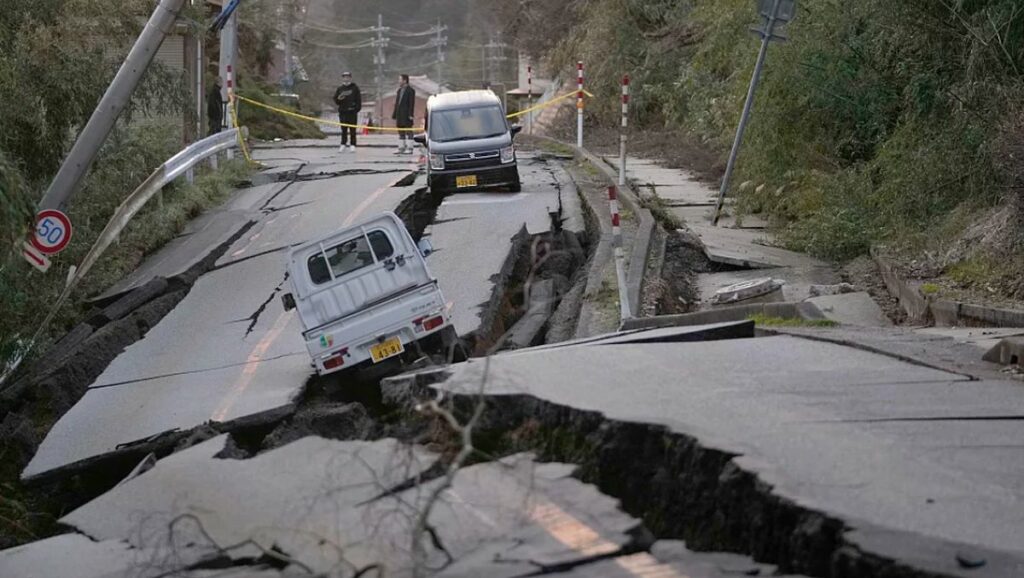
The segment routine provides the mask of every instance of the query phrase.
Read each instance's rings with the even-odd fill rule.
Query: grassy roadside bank
[[[22,368],[27,370],[33,358],[39,356],[71,327],[89,317],[94,311],[85,299],[103,290],[133,270],[149,255],[177,236],[189,221],[205,210],[218,205],[250,174],[251,169],[241,160],[222,164],[219,171],[204,171],[191,186],[181,181],[165,189],[163,207],[152,201],[131,223],[122,235],[119,243],[110,248],[58,316]],[[6,413],[9,408],[0,408],[0,468],[0,550],[60,532],[56,521],[66,508],[81,501],[80,496],[92,495],[88,488],[93,481],[77,477],[42,487],[26,487],[18,479],[28,457],[24,451],[24,440],[44,433],[58,416],[37,403],[37,410]],[[69,210],[73,220],[83,223],[76,232],[75,242],[45,277],[34,271],[15,253],[0,270],[0,315],[4,320],[3,329],[11,351],[17,354],[16,343],[30,335],[47,311],[48,304],[62,290],[68,267],[78,261],[104,226],[109,215],[91,213],[98,201],[96,188],[89,202],[73,203]],[[112,188],[103,188],[112,204],[127,193],[114,194]]]
[[[766,214],[788,247],[840,262],[866,254],[870,247],[883,244],[904,264],[907,276],[944,279],[951,286],[1009,298],[1024,299],[1024,172],[1018,166],[1024,147],[1024,114],[1019,104],[1024,93],[1024,12],[1014,0],[981,0],[969,3],[948,3],[827,0],[801,4],[797,19],[785,30],[791,41],[772,45],[734,183],[741,210]],[[634,134],[665,133],[666,147],[684,148],[695,142],[723,159],[731,143],[756,56],[758,41],[747,29],[757,22],[754,3],[746,0],[695,0],[652,2],[637,0],[590,0],[565,9],[573,13],[544,25],[545,18],[508,16],[512,30],[524,48],[551,61],[551,69],[570,78],[577,58],[587,62],[587,85],[597,96],[586,108],[591,123],[613,128],[618,120],[618,81],[626,71],[633,76]],[[580,22],[566,32],[564,21]]]

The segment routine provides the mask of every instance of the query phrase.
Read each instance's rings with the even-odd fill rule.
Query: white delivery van
[[[455,346],[458,339],[451,322],[451,313],[436,280],[429,271],[425,258],[431,250],[427,242],[416,244],[403,223],[395,214],[388,212],[292,250],[288,262],[289,277],[293,292],[281,296],[286,310],[296,309],[301,320],[305,342],[317,372],[324,375],[366,363],[376,363],[402,356],[408,349],[419,355],[428,346],[437,350]]]

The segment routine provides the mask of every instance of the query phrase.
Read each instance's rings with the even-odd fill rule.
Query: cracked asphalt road
[[[220,256],[212,270],[197,280],[187,297],[140,341],[125,349],[92,385],[84,397],[52,429],[23,473],[24,479],[87,463],[121,448],[166,432],[189,430],[207,422],[230,422],[290,408],[312,374],[296,315],[284,311],[278,298],[287,284],[283,276],[285,250],[381,211],[392,210],[415,190],[408,175],[417,168],[412,157],[394,157],[389,148],[361,148],[356,155],[338,154],[332,147],[257,148],[255,158],[280,158],[273,171],[292,171],[298,178],[241,190],[219,211],[197,219],[202,225],[144,267],[146,275],[169,276],[206,255],[231,225],[237,225],[241,215],[256,222]],[[558,206],[558,191],[544,171],[524,169],[526,194],[484,193],[460,196],[450,202],[474,207],[472,232],[452,230],[456,241],[446,241],[430,264],[460,316],[479,314],[480,301],[455,299],[467,290],[476,295],[489,295],[510,247],[511,236],[527,222],[531,228],[546,228],[548,208]],[[472,243],[472,266],[452,261],[459,254],[457,244],[481,230],[498,232]],[[448,227],[466,227],[466,222],[451,222]],[[139,273],[134,279],[143,283],[146,277]]]
[[[256,150],[256,157],[277,155],[298,158],[287,167],[301,175],[295,183],[276,183],[239,191],[222,209],[199,219],[203,226],[157,257],[155,264],[147,265],[147,274],[173,275],[183,265],[200,260],[231,225],[237,225],[240,214],[256,222],[219,259],[214,269],[199,279],[183,302],[138,342],[126,349],[99,377],[82,400],[53,427],[23,474],[27,477],[91,459],[122,446],[171,430],[187,430],[209,421],[226,422],[290,405],[312,374],[295,315],[284,312],[276,298],[284,285],[284,251],[289,247],[324,234],[379,211],[394,209],[413,189],[391,186],[415,169],[414,158],[395,159],[383,149],[363,149],[356,155],[340,156],[331,149],[286,149]],[[332,170],[340,163],[349,169],[332,178],[301,178]],[[391,162],[387,171],[362,164],[369,161]]]

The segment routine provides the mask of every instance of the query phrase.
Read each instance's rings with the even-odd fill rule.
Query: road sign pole
[[[533,105],[533,69],[532,65],[527,65],[527,76],[528,92],[527,109],[531,109]],[[527,114],[528,134],[533,134],[533,111],[531,111]]]
[[[766,28],[762,32],[762,42],[745,103],[743,111],[729,158],[716,204],[713,225],[717,226],[720,218],[725,196],[728,190],[730,181],[749,119],[758,85],[760,80],[769,45],[772,39],[782,0],[774,0],[771,12],[768,16]]]
[[[583,148],[583,128],[584,106],[584,63],[580,60],[577,64],[578,80],[577,103],[577,148]]]
[[[622,114],[621,123],[620,146],[619,181],[620,186],[626,185],[626,153],[627,143],[628,115],[630,95],[630,80],[629,75],[625,75],[622,80]]]
[[[621,321],[632,318],[628,296],[626,277],[625,258],[622,238],[620,216],[618,202],[618,192],[616,187],[611,186],[607,188],[612,222],[613,243],[620,307],[620,317]]]

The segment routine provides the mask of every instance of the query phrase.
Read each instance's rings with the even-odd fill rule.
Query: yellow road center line
[[[259,368],[262,358],[287,325],[292,316],[291,312],[282,312],[277,319],[272,327],[253,349],[247,359],[242,372],[218,408],[211,417],[212,421],[219,422],[224,421],[226,417],[240,396],[247,390]]]
[[[247,359],[242,373],[225,396],[221,404],[211,417],[212,421],[222,422],[240,397],[247,390],[259,369],[262,358],[283,331],[291,317],[291,312],[282,312],[266,335],[260,340],[250,353]],[[402,179],[399,178],[376,190],[354,209],[342,223],[341,227],[347,227],[384,193]]]
[[[598,556],[617,552],[621,546],[601,537],[600,533],[551,502],[536,503],[528,512],[529,518],[559,542],[584,556]],[[671,567],[660,562],[648,553],[640,553],[633,555],[614,558],[616,564],[631,575],[643,578],[688,578]]]

